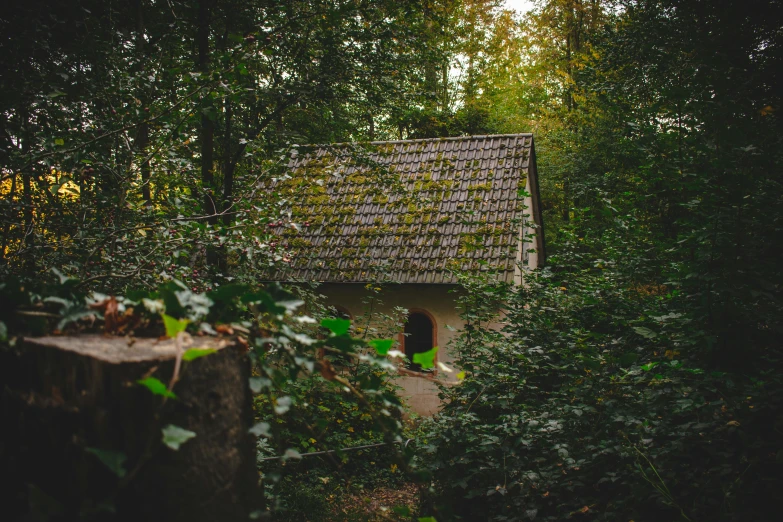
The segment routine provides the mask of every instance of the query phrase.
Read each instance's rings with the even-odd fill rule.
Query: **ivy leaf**
[[[285,396],[277,399],[274,408],[275,414],[281,415],[289,411],[293,401],[290,396]]]
[[[374,339],[368,342],[369,345],[374,348],[379,355],[387,355],[392,346],[394,341],[390,339]]]
[[[321,326],[331,331],[333,335],[338,336],[343,335],[347,333],[350,327],[351,322],[349,319],[333,318],[327,318],[321,320]]]
[[[174,450],[179,450],[180,446],[189,440],[195,437],[196,433],[174,425],[169,424],[162,429],[163,438],[162,440],[165,445]]]
[[[437,363],[438,368],[442,371],[446,372],[447,373],[453,373],[454,370],[450,367],[443,363],[439,361]]]
[[[275,301],[276,305],[285,309],[285,311],[289,313],[293,313],[297,309],[304,304],[304,301],[297,299],[288,299],[286,300]]]
[[[184,361],[188,361],[189,362],[199,358],[216,352],[216,349],[208,348],[192,348],[185,351],[182,357]]]
[[[433,517],[419,517],[418,520],[418,522],[437,522],[437,520]]]
[[[643,327],[633,327],[633,330],[638,334],[648,339],[653,339],[653,338],[657,337],[657,333],[647,328]]]
[[[169,398],[176,399],[177,397],[174,393],[167,389],[166,385],[158,379],[154,377],[147,377],[147,378],[140,380],[135,381],[141,385],[146,387],[149,391],[156,395],[160,395]]]
[[[261,392],[263,388],[271,387],[272,383],[270,379],[262,377],[250,377],[249,382],[250,388],[253,393],[257,394]]]
[[[292,448],[288,448],[290,449],[286,449],[283,456],[283,460],[294,459],[301,459],[302,457],[301,453],[296,450]]]
[[[164,313],[161,314],[163,319],[166,332],[166,335],[171,338],[175,338],[180,332],[184,331],[190,321],[186,319],[176,319]]]
[[[249,431],[250,433],[255,435],[258,437],[271,437],[270,427],[271,427],[269,423],[265,422],[259,422],[254,425]]]
[[[417,353],[413,354],[413,362],[420,365],[422,369],[428,369],[434,367],[434,359],[438,348],[437,346],[425,352]]]
[[[122,452],[110,450],[103,450],[89,447],[85,450],[94,455],[113,473],[119,478],[123,478],[126,474],[126,471],[124,467],[124,463],[127,459],[126,455]]]

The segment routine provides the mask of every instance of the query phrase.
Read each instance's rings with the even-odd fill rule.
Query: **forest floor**
[[[381,487],[364,492],[347,494],[335,502],[332,521],[409,521],[412,515],[418,513],[420,498],[419,486],[413,483],[406,483],[397,488]],[[408,512],[398,508],[407,508]]]

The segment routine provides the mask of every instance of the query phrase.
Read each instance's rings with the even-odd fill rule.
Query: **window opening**
[[[417,353],[427,352],[434,347],[434,326],[433,322],[426,314],[419,312],[414,312],[409,315],[404,327],[404,348],[405,354],[408,360],[408,369],[419,372],[430,371],[422,369],[420,365],[413,362],[413,355]]]

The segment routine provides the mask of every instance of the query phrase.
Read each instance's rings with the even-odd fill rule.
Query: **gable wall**
[[[514,275],[514,284],[519,285],[523,283],[525,267],[532,270],[538,268],[539,264],[539,234],[536,228],[535,211],[533,196],[533,188],[531,184],[531,178],[529,175],[526,181],[525,190],[529,195],[524,198],[524,212],[525,216],[523,222],[520,226],[517,246],[516,250],[517,254]],[[523,241],[526,237],[529,241]]]

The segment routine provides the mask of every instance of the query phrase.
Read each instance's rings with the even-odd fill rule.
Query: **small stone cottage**
[[[363,315],[368,283],[386,282],[380,311],[390,313],[397,306],[409,311],[403,330],[398,333],[399,349],[409,357],[438,345],[437,360],[450,366],[449,342],[463,325],[456,308],[454,292],[458,272],[494,272],[494,276],[507,283],[521,284],[526,270],[536,268],[543,260],[544,250],[533,135],[517,134],[343,144],[299,146],[292,148],[285,174],[276,180],[274,188],[284,200],[292,222],[298,226],[278,229],[280,243],[290,255],[272,279],[282,281],[322,281],[319,291],[344,316],[355,318]],[[455,381],[456,372],[424,371],[412,364],[398,377],[409,406],[419,414],[430,415],[440,407],[434,380]]]

